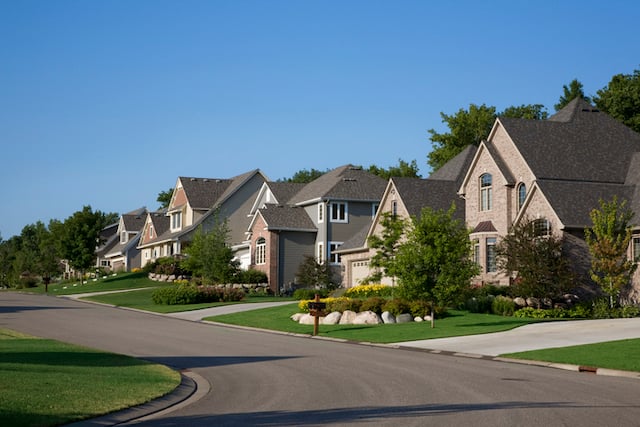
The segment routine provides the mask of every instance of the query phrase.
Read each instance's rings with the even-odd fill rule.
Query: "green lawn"
[[[429,322],[379,325],[319,325],[319,335],[356,341],[386,343],[437,338],[503,331],[534,322],[535,320],[484,314],[477,314],[458,311],[450,311],[450,315],[442,319],[436,319],[436,327],[432,329]],[[238,325],[303,334],[313,334],[313,325],[302,325],[291,320],[290,316],[299,311],[296,303],[294,304],[239,313],[210,317],[205,320]]]
[[[153,281],[148,278],[146,273],[140,272],[138,273],[119,273],[114,276],[110,275],[105,278],[91,279],[84,282],[79,280],[52,284],[48,285],[48,293],[52,295],[66,295],[82,293],[110,291],[163,286],[167,286],[171,284]],[[20,290],[37,293],[45,293],[45,285],[39,285],[38,287],[22,289]]]
[[[542,361],[561,363],[584,366],[605,368],[629,371],[636,371],[640,372],[640,358],[636,356],[640,355],[640,339],[628,339],[623,340],[592,344],[531,351],[507,354],[500,356],[511,358]]]
[[[92,301],[119,306],[160,313],[171,313],[195,310],[217,306],[242,303],[249,303],[293,300],[291,298],[275,297],[245,297],[241,302],[221,303],[223,302],[211,303],[176,305],[159,305],[152,302],[151,295],[155,289],[143,289],[139,290],[92,296],[83,298]]]
[[[64,424],[100,415],[147,402],[170,392],[180,384],[180,374],[164,366],[121,355],[101,352],[56,341],[32,337],[4,329],[0,330],[0,426],[51,426]]]

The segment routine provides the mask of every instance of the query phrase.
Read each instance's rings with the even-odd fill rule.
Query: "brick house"
[[[584,229],[592,224],[588,213],[599,206],[599,200],[611,200],[613,196],[630,201],[629,205],[640,219],[640,135],[581,99],[575,99],[547,120],[533,120],[506,118],[497,119],[487,139],[480,144],[458,192],[465,201],[465,215],[467,224],[472,230],[471,237],[475,244],[474,257],[483,270],[477,282],[508,284],[510,279],[499,273],[496,265],[495,246],[501,237],[508,233],[511,226],[526,218],[533,219],[542,233],[554,233],[564,237],[573,260],[573,264],[583,283],[588,282],[589,256],[584,237]],[[637,258],[640,254],[640,233],[635,233],[628,255]],[[638,275],[633,282],[638,283]]]
[[[269,182],[254,206],[252,219],[247,231],[251,249],[251,266],[267,274],[270,287],[275,293],[287,289],[297,282],[296,273],[305,256],[313,256],[320,263],[328,262],[336,278],[341,281],[342,273],[338,248],[364,227],[370,227],[386,184],[385,180],[358,167],[346,165],[327,172],[308,184],[297,187],[280,187]]]

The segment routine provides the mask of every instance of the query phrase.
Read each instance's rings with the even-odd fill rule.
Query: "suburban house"
[[[375,215],[386,184],[385,180],[358,167],[346,165],[327,172],[306,185],[290,186],[271,183],[265,185],[252,209],[253,214],[248,230],[248,238],[251,249],[251,267],[267,273],[270,288],[276,293],[290,289],[292,285],[297,283],[297,271],[306,256],[312,256],[320,263],[329,262],[336,278],[343,276],[337,249],[362,229],[370,225]]]
[[[104,243],[97,249],[97,261],[96,266],[112,272],[127,271],[141,267],[141,261],[140,252],[137,247],[148,211],[144,207],[120,216],[118,223],[110,225],[104,228],[101,233],[101,241]]]
[[[454,217],[463,221],[465,212],[464,200],[457,195],[457,191],[476,151],[476,146],[470,146],[438,170],[427,179],[399,177],[391,178],[388,183],[381,199],[380,206],[372,223],[364,228],[338,250],[344,270],[342,286],[346,288],[356,286],[373,273],[370,268],[370,261],[376,250],[368,247],[368,238],[373,235],[378,235],[382,234],[381,218],[384,213],[390,213],[395,216],[406,219],[419,217],[423,208],[428,207],[434,210],[447,210],[455,205]],[[393,278],[383,277],[382,284],[395,285]]]
[[[511,226],[526,219],[533,220],[537,231],[542,234],[553,233],[564,237],[578,274],[585,275],[589,267],[589,256],[584,237],[584,229],[591,226],[590,210],[599,208],[599,200],[611,201],[614,196],[628,201],[638,220],[640,213],[640,135],[581,99],[575,99],[547,120],[533,120],[506,118],[497,118],[487,140],[480,144],[458,192],[465,201],[465,215],[467,224],[472,230],[471,237],[475,246],[474,257],[483,270],[476,282],[508,284],[510,279],[497,270],[495,246],[501,237],[507,234]],[[640,230],[636,230],[628,255],[634,258],[640,257]],[[636,275],[634,282],[637,286],[640,276]]]
[[[142,266],[161,257],[179,255],[183,253],[184,246],[190,242],[195,232],[201,227],[205,233],[214,226],[216,220],[221,219],[226,220],[230,231],[228,244],[234,249],[243,269],[249,266],[249,246],[245,239],[245,233],[250,220],[248,214],[262,185],[269,180],[260,170],[256,169],[232,178],[226,179],[183,177],[178,178],[168,207],[165,214],[169,225],[152,215],[148,215],[138,247],[142,252]]]

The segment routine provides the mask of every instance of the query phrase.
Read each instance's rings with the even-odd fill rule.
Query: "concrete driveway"
[[[395,343],[399,346],[490,356],[532,350],[561,347],[635,338],[640,338],[640,318],[612,319],[546,322],[526,325],[512,330],[496,333]]]

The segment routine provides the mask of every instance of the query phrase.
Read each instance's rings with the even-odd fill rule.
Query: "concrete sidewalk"
[[[640,338],[640,318],[631,318],[627,319],[612,319],[544,322],[526,325],[509,331],[477,335],[393,343],[397,346],[417,348],[487,356],[497,356],[503,354],[548,348],[553,348],[635,338]]]

